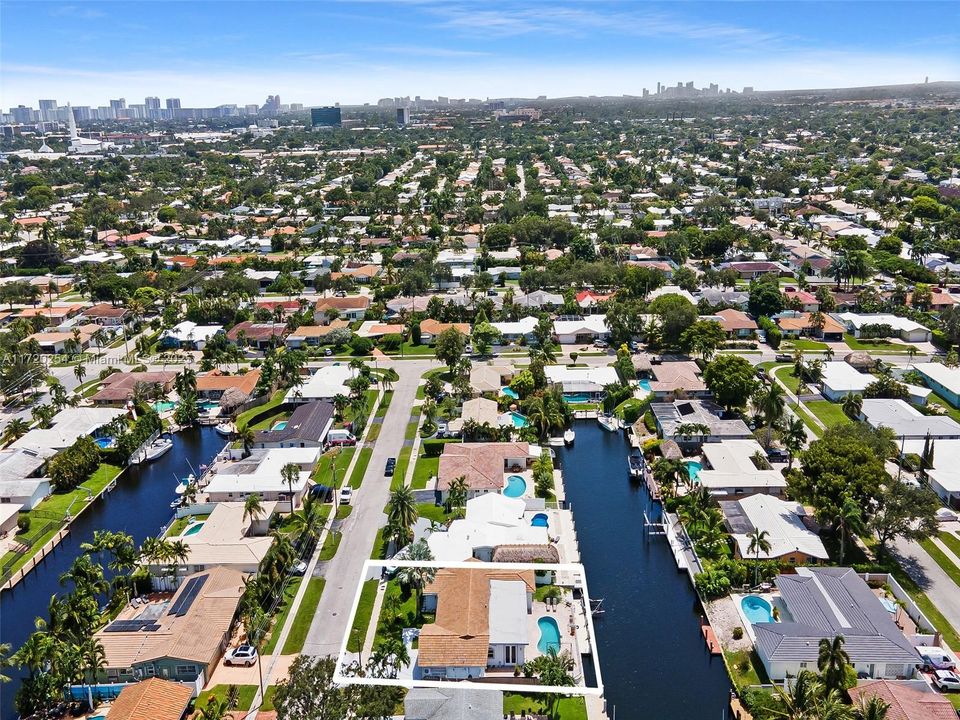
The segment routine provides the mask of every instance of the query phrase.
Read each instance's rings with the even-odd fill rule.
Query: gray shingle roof
[[[332,423],[334,408],[332,404],[324,401],[315,401],[299,406],[292,414],[284,428],[279,430],[258,431],[255,437],[255,442],[274,443],[308,440],[314,442],[319,442],[324,439]]]
[[[503,695],[501,691],[485,689],[461,689],[413,688],[406,694],[404,702],[404,715],[407,720],[503,720]]]

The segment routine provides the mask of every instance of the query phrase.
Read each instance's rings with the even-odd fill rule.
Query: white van
[[[940,647],[930,646],[916,646],[916,649],[920,656],[921,660],[921,668],[926,671],[945,670],[952,670],[956,668],[956,662],[953,657]]]

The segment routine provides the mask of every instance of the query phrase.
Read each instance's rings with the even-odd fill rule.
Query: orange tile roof
[[[880,698],[890,706],[887,711],[886,720],[956,720],[956,714],[950,701],[945,697],[932,690],[928,691],[908,686],[901,682],[893,682],[885,680],[865,681],[847,691],[855,704],[860,696],[868,698],[875,696]]]
[[[216,370],[196,378],[196,386],[198,391],[209,391],[226,390],[230,388],[236,388],[250,396],[256,386],[260,376],[260,369],[255,369],[244,374],[232,375],[226,375]]]
[[[158,678],[150,678],[141,682],[129,685],[123,689],[110,708],[109,714],[112,720],[180,720],[192,700],[192,689],[187,685]]]
[[[437,488],[441,490],[448,489],[452,481],[460,476],[464,476],[470,489],[500,490],[504,485],[505,459],[510,458],[526,458],[529,454],[529,444],[524,442],[509,443],[457,443],[444,445],[444,450],[439,459]]]
[[[435,336],[451,328],[456,328],[461,334],[469,335],[470,331],[470,323],[444,323],[428,318],[420,322],[420,326],[421,332]]]

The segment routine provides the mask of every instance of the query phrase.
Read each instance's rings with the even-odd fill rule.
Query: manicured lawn
[[[364,476],[369,464],[373,451],[373,447],[363,447],[360,452],[350,478],[349,486],[355,489],[360,488]]]
[[[335,556],[342,538],[342,532],[329,531],[327,534],[319,555],[319,561],[329,561]]]
[[[787,365],[780,369],[773,371],[776,376],[792,393],[797,394],[799,389],[800,382],[799,379],[792,374],[793,365]]]
[[[12,573],[24,566],[32,556],[62,528],[68,510],[73,518],[88,504],[88,497],[98,495],[123,469],[117,466],[102,463],[89,479],[79,487],[67,493],[55,493],[46,498],[33,510],[25,514],[31,518],[31,530],[25,535],[18,534],[16,539],[30,546],[27,552],[19,555],[11,550],[0,559],[0,567],[4,568],[3,573]],[[62,518],[61,522],[57,522],[54,517]],[[7,562],[11,563],[6,567]]]
[[[412,451],[412,447],[403,447],[400,452],[390,486],[391,491],[398,489],[404,485],[407,468]]]
[[[960,558],[960,539],[955,534],[943,531],[939,533],[939,539],[951,550]]]
[[[317,461],[312,478],[316,483],[332,487],[340,487],[343,483],[346,470],[355,451],[355,447],[344,447],[346,448],[335,449],[323,454]],[[334,457],[333,470],[331,466],[331,461]]]
[[[436,368],[425,373],[421,376],[424,381],[428,380],[434,376],[439,376],[442,381],[449,382],[450,378],[448,369],[446,367],[442,368]],[[418,386],[416,394],[416,399],[421,400],[425,399],[425,384]]]
[[[523,713],[544,715],[548,713],[550,698],[542,694],[522,694],[509,692],[504,694],[503,711],[506,716],[512,713],[519,717]],[[585,699],[582,695],[572,697],[560,697],[556,701],[554,720],[587,720]]]
[[[802,419],[807,426],[817,437],[822,437],[823,431],[816,423],[812,416],[801,408],[798,404],[790,404],[790,407],[796,415]]]
[[[286,655],[295,654],[301,652],[325,585],[325,578],[311,577],[309,581],[297,612],[292,622],[288,636],[282,650],[282,654]]]
[[[193,717],[197,717],[200,715],[199,711],[205,708],[210,698],[215,697],[219,699],[226,699],[230,686],[228,685],[217,685],[210,689],[200,693],[195,702],[195,707],[196,711]],[[238,688],[237,698],[234,709],[246,711],[252,703],[258,689],[257,685],[239,685]]]
[[[346,518],[351,514],[353,507],[352,505],[339,505],[337,509],[336,516],[336,520],[342,520]]]
[[[803,351],[825,351],[829,348],[825,343],[812,340],[805,338],[798,338],[787,341],[785,339],[784,343],[791,343],[793,348]]]
[[[384,539],[383,534],[385,528],[380,528],[377,532],[377,536],[373,541],[373,550],[370,551],[370,560],[386,560],[387,550],[387,541]]]
[[[285,586],[282,599],[274,618],[268,640],[263,650],[263,655],[269,655],[274,653],[282,629],[290,610],[291,605],[302,580],[300,577],[295,577]]]
[[[415,438],[417,433],[418,422],[411,421],[407,425],[404,438],[406,440],[411,440]]]
[[[769,372],[772,369],[786,366],[786,364],[775,361],[765,361],[757,364],[755,367],[761,369],[763,369]]]
[[[452,516],[446,513],[445,508],[432,503],[418,503],[417,507],[420,517],[430,521],[435,521],[439,523],[444,523],[449,520]]]
[[[953,581],[958,587],[958,592],[960,592],[960,570],[950,557],[946,555],[941,548],[928,538],[919,543]]]
[[[386,355],[399,357],[414,356],[431,356],[435,354],[434,347],[425,344],[417,345],[412,344],[409,340],[402,344],[402,353],[400,350],[385,353]]]
[[[828,428],[838,424],[846,424],[852,422],[844,413],[841,405],[825,400],[805,402],[806,407]]]
[[[916,347],[909,345],[896,343],[882,344],[884,343],[877,344],[866,342],[856,338],[852,334],[846,333],[843,336],[844,342],[853,350],[860,350],[875,353],[900,354],[908,354],[912,350],[917,351]]]
[[[945,398],[933,391],[929,397],[928,402],[939,406],[943,408],[947,415],[956,421],[960,422],[960,410],[952,406]]]
[[[359,652],[362,648],[370,622],[374,603],[377,594],[378,580],[366,580],[363,584],[359,601],[347,643],[347,650],[351,652]]]
[[[415,489],[425,489],[430,478],[436,476],[438,472],[439,461],[439,457],[425,457],[421,456],[417,458],[411,485]]]
[[[255,407],[241,413],[237,416],[235,424],[237,428],[242,428],[246,425],[250,418],[282,403],[286,392],[285,390],[277,390],[268,402],[263,405]]]
[[[738,688],[742,688],[767,682],[767,677],[755,652],[744,650],[739,651],[724,651],[729,672],[734,683]]]
[[[262,431],[271,429],[274,424],[282,420],[285,420],[289,418],[290,413],[283,412],[279,412],[268,417],[263,420],[252,425],[251,428],[256,431]]]

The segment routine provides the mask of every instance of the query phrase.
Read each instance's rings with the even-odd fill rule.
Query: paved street
[[[911,577],[925,592],[931,601],[954,628],[960,628],[960,591],[957,586],[925,550],[916,543],[898,539],[893,544],[892,553]]]
[[[394,394],[360,489],[354,494],[353,503],[354,509],[342,526],[343,536],[338,552],[325,568],[326,585],[303,649],[306,655],[336,655],[339,651],[350,620],[350,615],[365,560],[369,559],[377,531],[385,522],[383,509],[389,498],[390,479],[383,474],[386,458],[399,456],[421,376],[428,370],[439,365],[434,359],[392,362],[401,379],[394,383]]]

